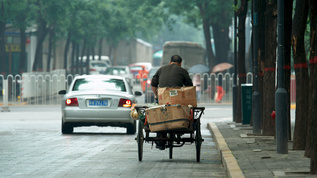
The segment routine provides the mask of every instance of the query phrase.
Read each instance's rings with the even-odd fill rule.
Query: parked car
[[[154,94],[152,90],[151,83],[152,78],[160,67],[159,66],[157,67],[152,67],[150,71],[149,70],[149,75],[147,79],[147,82],[145,90],[145,103],[154,103]]]
[[[133,86],[133,75],[130,71],[128,66],[110,66],[112,67],[108,67],[104,73],[104,74],[109,75],[111,75],[122,76],[126,78],[131,87]]]
[[[87,126],[104,126],[123,127],[127,128],[127,134],[135,134],[136,130],[136,121],[131,118],[130,117],[131,106],[137,102],[135,97],[143,94],[137,90],[134,94],[128,84],[128,83],[124,77],[111,75],[83,75],[81,76],[77,76],[72,82],[68,90],[63,90],[59,91],[59,95],[63,95],[62,102],[62,119],[61,130],[63,134],[68,134],[72,133],[74,127]]]
[[[89,70],[88,74],[90,75],[101,74],[105,72],[106,68],[112,66],[111,61],[108,56],[101,56],[101,60],[99,60],[99,56],[95,56],[93,60],[93,58],[91,55],[89,58]],[[74,70],[79,69],[80,71],[82,67],[83,69],[84,74],[87,74],[86,69],[86,63],[87,57],[85,56],[84,55],[82,61],[80,56],[79,59],[80,63],[76,65],[76,64],[70,67]]]
[[[96,74],[100,74],[104,73],[107,68],[109,67],[108,63],[107,63],[104,61],[94,60],[96,61],[89,61],[89,74],[92,75]]]

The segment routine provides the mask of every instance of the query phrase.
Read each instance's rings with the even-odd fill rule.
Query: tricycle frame
[[[196,162],[200,162],[201,145],[204,140],[201,135],[201,129],[200,125],[201,125],[200,119],[204,111],[205,107],[192,107],[192,116],[193,120],[191,123],[192,125],[187,129],[183,129],[155,132],[151,132],[149,128],[148,124],[144,124],[139,121],[138,128],[137,138],[136,138],[138,145],[138,155],[139,161],[142,161],[143,155],[143,143],[145,142],[152,143],[152,145],[157,141],[161,141],[166,142],[165,147],[169,149],[169,158],[172,159],[173,151],[173,147],[182,147],[187,141],[191,144],[195,142],[196,150]],[[137,110],[138,114],[145,114],[145,110],[149,106],[135,106],[136,110]],[[160,133],[160,135],[167,135],[167,137],[151,137],[149,133]],[[184,135],[189,136],[190,137],[184,137]]]

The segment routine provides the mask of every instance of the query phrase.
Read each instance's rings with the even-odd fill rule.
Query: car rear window
[[[85,90],[109,90],[120,91],[125,92],[126,90],[125,84],[123,80],[119,79],[77,79],[75,82],[75,83],[72,90],[74,91]]]
[[[91,63],[92,67],[107,67],[107,64],[103,62],[93,62]]]
[[[132,70],[142,70],[142,66],[130,66],[129,69]]]
[[[123,68],[107,68],[105,72],[105,74],[114,75],[126,74],[127,73],[125,69]]]

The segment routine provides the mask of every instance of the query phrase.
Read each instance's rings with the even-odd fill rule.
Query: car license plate
[[[108,100],[89,100],[89,106],[108,106]]]

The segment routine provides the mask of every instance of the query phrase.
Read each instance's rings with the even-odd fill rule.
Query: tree
[[[293,2],[293,0],[288,0],[290,1],[285,1],[284,6],[284,33],[284,75],[285,79],[284,83],[285,89],[287,93],[287,115],[286,117],[288,121],[288,132],[289,140],[291,140],[291,113],[290,89],[291,75],[291,42],[292,22]]]
[[[6,0],[1,0],[0,3],[0,62],[1,66],[0,70],[1,74],[6,74],[6,66],[5,51],[6,53],[5,46],[5,33],[6,23],[8,19],[8,14],[7,7],[8,9],[8,4]]]
[[[9,2],[11,2],[10,8],[12,13],[10,15],[13,26],[13,28],[15,28],[19,29],[20,33],[20,46],[21,50],[20,54],[19,71],[20,74],[25,71],[26,60],[26,30],[28,26],[29,28],[29,21],[28,17],[29,5],[26,0],[17,0],[13,1],[13,0]]]
[[[32,0],[32,14],[37,24],[37,32],[36,30],[37,38],[37,42],[34,61],[32,69],[34,71],[42,71],[43,69],[43,43],[46,37],[50,30],[54,30],[56,25],[65,18],[66,7],[68,7],[68,1],[50,1],[48,2],[44,0]]]
[[[265,54],[265,20],[266,2],[264,1],[258,1],[258,45],[258,54],[257,58],[258,62],[258,77],[259,77],[258,81],[258,85],[260,96],[260,107],[263,106],[263,82],[265,67],[264,68]],[[261,110],[260,117],[260,121],[263,123],[263,108],[259,110]],[[263,129],[263,124],[261,126]]]
[[[221,62],[228,61],[228,54],[230,47],[230,41],[228,35],[228,29],[231,24],[232,14],[231,16],[232,8],[232,3],[228,3],[227,1],[215,0],[194,0],[196,1],[188,0],[180,0],[178,1],[166,1],[167,7],[169,8],[169,12],[174,14],[181,15],[185,17],[187,23],[195,24],[196,27],[202,25],[205,39],[207,56],[210,68]],[[212,37],[214,38],[216,52],[212,50],[211,41]],[[210,30],[212,26],[212,35]]]
[[[311,43],[310,50],[310,68],[309,91],[309,112],[310,114],[309,119],[311,124],[308,124],[308,130],[311,131],[307,134],[310,139],[309,146],[309,150],[308,150],[311,160],[311,168],[310,170],[311,174],[317,174],[317,121],[316,116],[317,118],[317,109],[316,111],[317,103],[317,64],[317,34],[316,36],[317,28],[317,1],[313,0],[309,0],[310,16],[309,15],[310,21],[310,45]]]
[[[263,83],[264,83],[263,94],[263,135],[267,135],[274,136],[275,134],[275,127],[274,122],[271,121],[271,114],[275,109],[275,74],[276,48],[277,44],[276,40],[277,34],[277,0],[268,0],[266,5],[265,28],[265,54],[264,67],[265,65]]]
[[[239,40],[238,41],[238,74],[239,80],[238,93],[242,93],[241,92],[241,84],[247,83],[246,82],[246,77],[245,62],[246,58],[245,53],[245,22],[248,9],[248,1],[246,0],[241,0],[241,4],[239,10],[238,8],[237,15],[239,20],[238,29],[238,33],[237,35]],[[238,105],[237,112],[236,121],[237,123],[241,123],[242,121],[242,110],[241,105]],[[238,94],[238,98],[236,102],[241,103],[241,96],[242,95]]]
[[[301,1],[297,0],[296,3],[295,11],[292,28],[292,46],[294,61],[294,66],[296,78],[296,120],[294,134],[293,150],[304,150],[306,146],[307,124],[307,112],[309,107],[308,102],[309,97],[308,86],[307,84],[309,79],[308,72],[305,49],[304,38],[305,33],[308,14],[308,0]]]

